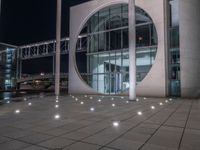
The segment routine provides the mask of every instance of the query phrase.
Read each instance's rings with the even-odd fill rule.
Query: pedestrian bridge
[[[40,80],[54,79],[55,77],[55,75],[51,73],[47,74],[39,74],[31,75],[23,74],[21,78],[17,79],[17,83],[21,83]],[[60,76],[61,79],[67,79],[68,77],[68,73],[61,73]]]

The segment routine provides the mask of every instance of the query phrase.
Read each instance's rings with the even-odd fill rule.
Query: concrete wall
[[[153,21],[155,25],[158,35],[158,47],[155,62],[152,68],[148,74],[145,78],[137,87],[137,95],[142,96],[155,96],[162,97],[166,96],[166,57],[165,58],[166,53],[166,49],[165,45],[166,37],[165,33],[166,29],[165,22],[165,5],[164,0],[136,0],[136,5],[144,10],[149,14]],[[69,65],[69,93],[84,94],[98,94],[95,90],[89,87],[82,79],[79,73],[76,65],[75,50],[76,46],[77,38],[83,26],[87,21],[94,13],[107,6],[120,3],[128,3],[128,0],[96,0],[75,6],[71,8],[70,21],[70,42]]]
[[[179,2],[180,28],[180,50],[181,70],[181,91],[182,97],[199,97],[200,95],[200,15],[200,0],[180,0]]]

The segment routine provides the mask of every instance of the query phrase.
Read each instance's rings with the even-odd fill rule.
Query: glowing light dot
[[[121,97],[121,99],[124,99],[124,97]]]
[[[169,101],[172,101],[174,99],[170,98]]]
[[[148,98],[144,97],[144,101],[145,100]]]
[[[5,102],[8,104],[10,104],[10,101]]]
[[[79,103],[82,105],[85,103],[83,102]]]
[[[96,108],[91,107],[90,110],[91,111],[93,112],[95,109]]]
[[[57,120],[60,119],[60,115],[58,114],[57,114],[53,117]]]
[[[138,102],[139,100],[137,97],[136,101]]]
[[[19,114],[20,112],[20,110],[18,109],[14,111],[16,112],[14,113]]]
[[[76,97],[72,96],[73,99]]]
[[[32,106],[32,103],[28,103],[28,106]]]
[[[160,102],[159,105],[162,106],[163,104],[164,103]]]
[[[119,122],[113,122],[113,126],[116,127],[120,126],[119,125]]]
[[[59,108],[59,105],[55,105],[55,108]]]
[[[129,103],[129,101],[126,101],[126,103]]]
[[[101,102],[101,99],[99,99],[98,102]]]
[[[78,98],[76,98],[75,101],[78,101]]]
[[[87,95],[83,96],[86,97],[87,97]]]
[[[93,99],[93,97],[90,97],[90,99]]]
[[[112,102],[114,99],[115,98],[111,98]]]
[[[56,104],[57,103],[60,101],[56,100]]]
[[[143,114],[140,110],[139,112],[136,113],[141,116]]]
[[[155,106],[151,106],[151,109],[154,110],[155,108]]]
[[[27,98],[24,98],[24,101],[27,101]]]
[[[112,107],[115,107],[117,105],[113,104],[112,103]]]
[[[166,100],[164,101],[167,103],[170,101]]]

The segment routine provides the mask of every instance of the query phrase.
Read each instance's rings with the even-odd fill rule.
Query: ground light
[[[139,100],[137,97],[136,101],[138,102]]]
[[[29,104],[28,102],[28,106],[32,106],[32,105],[31,101]]]
[[[86,98],[87,98],[87,95],[83,96]]]
[[[126,101],[127,105],[129,102],[130,101]]]
[[[155,108],[155,106],[151,106],[151,109],[154,110]]]
[[[174,99],[170,98],[169,101],[172,101]]]
[[[59,105],[55,105],[55,108],[59,108]]]
[[[95,108],[91,107],[90,110],[91,111],[93,111],[91,112],[95,111]]]
[[[167,103],[170,101],[166,100],[164,101]]]
[[[159,105],[162,106],[163,104],[164,103],[160,102]]]
[[[56,104],[57,103],[60,101],[56,100]]]
[[[85,103],[83,102],[79,103],[82,105]]]
[[[76,98],[75,101],[78,101],[78,98]]]
[[[24,101],[27,101],[27,98],[25,96]]]
[[[94,97],[90,97],[91,101],[93,98]]]
[[[124,99],[124,97],[121,97],[121,99]]]
[[[101,99],[99,99],[98,102],[101,102]]]
[[[141,116],[143,114],[140,110],[139,112],[136,113]]]
[[[112,103],[112,107],[115,107],[117,105],[113,104]]]
[[[57,113],[54,117],[54,119],[58,120],[59,118],[60,120],[60,115],[58,114]]]
[[[5,102],[8,104],[10,104],[10,101]]]
[[[115,121],[114,123],[113,121],[113,126],[116,127],[120,126],[119,125],[119,122]]]
[[[20,112],[20,110],[18,109],[14,111],[16,112],[14,113],[19,114]]]
[[[113,101],[114,99],[112,96],[111,100]]]

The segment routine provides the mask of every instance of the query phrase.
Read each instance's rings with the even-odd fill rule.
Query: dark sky
[[[22,45],[46,40],[55,39],[56,25],[55,27],[56,15],[56,0],[2,0],[2,6],[1,27],[0,42],[3,42],[15,45]],[[68,36],[69,32],[69,7],[83,2],[90,1],[88,0],[62,0],[63,4],[62,5],[62,37]]]

